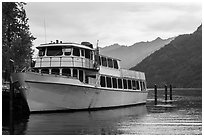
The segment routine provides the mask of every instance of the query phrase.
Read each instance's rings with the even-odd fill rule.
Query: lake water
[[[154,106],[154,91],[150,91],[148,97],[147,104],[121,108],[104,110],[92,111],[71,112],[63,113],[36,114],[31,114],[28,119],[24,119],[15,123],[15,134],[38,135],[36,134],[45,135],[88,135],[118,134],[125,134],[148,135],[202,135],[202,90],[173,90],[173,101],[166,104],[164,100],[164,91],[158,91],[158,104]],[[3,122],[3,134],[8,133],[8,127]]]

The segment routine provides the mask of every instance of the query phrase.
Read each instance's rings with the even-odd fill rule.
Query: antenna
[[[98,47],[99,39],[98,41],[97,39],[97,49]]]
[[[45,43],[47,43],[46,40],[47,42],[46,37],[46,27],[45,16],[44,18],[44,25],[45,37]]]
[[[97,40],[96,50],[98,55],[99,55],[99,50],[98,43],[99,45],[99,40]]]

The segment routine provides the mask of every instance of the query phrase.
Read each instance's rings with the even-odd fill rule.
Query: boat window
[[[136,89],[139,90],[140,89],[139,82],[140,81],[136,81]]]
[[[122,79],[118,79],[118,88],[122,89]]]
[[[41,73],[48,74],[49,74],[49,69],[41,69]]]
[[[81,49],[81,56],[84,57],[85,56],[85,52],[84,49]]]
[[[128,89],[132,89],[132,85],[131,80],[128,80]]]
[[[70,56],[72,51],[72,49],[70,48],[66,48],[64,49],[64,53],[66,56]]]
[[[67,76],[71,76],[71,71],[68,67],[67,69],[62,69],[62,75]]]
[[[44,56],[45,54],[45,48],[40,48],[39,51],[39,56]]]
[[[145,82],[144,81],[140,81],[141,89],[142,92],[145,88]]]
[[[117,88],[117,79],[116,78],[112,78],[113,88]]]
[[[76,77],[77,78],[78,73],[77,69],[73,69],[73,77]]]
[[[85,49],[85,58],[90,59],[90,50]]]
[[[81,70],[79,70],[79,79],[82,83],[83,81],[83,71]]]
[[[53,68],[52,70],[51,68],[51,74],[59,75],[59,71],[60,73],[59,69],[57,69]]]
[[[136,84],[135,80],[132,80],[132,89],[135,90],[136,90]]]
[[[113,60],[114,68],[117,69],[118,69],[118,65],[117,60]]]
[[[63,54],[62,49],[62,47],[47,47],[47,56],[59,56]]]
[[[143,90],[143,85],[142,81],[140,81],[141,91]]]
[[[73,48],[73,55],[76,56],[80,56],[80,52],[79,48]]]
[[[94,52],[90,51],[90,59],[93,60],[93,53]]]
[[[100,83],[101,87],[106,87],[105,77],[103,76],[101,76],[100,79]]]
[[[143,80],[143,89],[146,89],[146,84]]]
[[[108,58],[108,67],[113,68],[113,63],[112,59]]]
[[[125,79],[123,79],[123,85],[124,89],[127,89],[127,80]]]
[[[88,85],[89,81],[88,76],[85,75],[85,83],[87,83]]]
[[[108,67],[107,66],[107,59],[104,57],[100,58],[102,59],[102,66]]]
[[[110,77],[106,77],[107,86],[108,88],[112,88],[111,78]]]
[[[101,57],[99,55],[99,65],[101,65]]]

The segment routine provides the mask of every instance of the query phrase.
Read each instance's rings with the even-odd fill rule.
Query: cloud
[[[46,32],[47,42],[52,41],[57,39],[65,41],[72,41],[74,42],[89,41],[95,44],[97,40],[100,40],[100,46],[107,46],[116,43],[124,45],[130,45],[140,41],[145,41],[154,39],[159,36],[163,38],[173,37],[180,34],[192,32],[201,24],[201,18],[202,6],[198,3],[186,3],[170,2],[166,3],[158,2],[110,2],[71,2],[58,2],[60,3],[52,2],[48,3],[44,2],[29,2],[26,7],[26,12],[29,19],[29,24],[33,35],[38,39],[33,43],[37,45],[45,42],[45,36],[44,19],[46,23]]]

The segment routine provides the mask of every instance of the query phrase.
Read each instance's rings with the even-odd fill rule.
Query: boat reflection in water
[[[49,135],[54,134],[63,135],[67,134],[70,135],[79,134],[77,135],[84,134],[99,134],[97,135],[104,134],[125,134],[120,130],[121,126],[121,123],[124,123],[125,121],[129,121],[129,119],[141,119],[147,112],[146,105],[140,105],[136,106],[127,107],[111,109],[92,111],[71,112],[69,113],[58,113],[36,114],[31,114],[29,119],[26,123],[26,121],[20,125],[25,127],[20,128],[18,124],[18,129],[22,130],[21,131],[17,131],[14,133],[21,134],[44,134]]]

